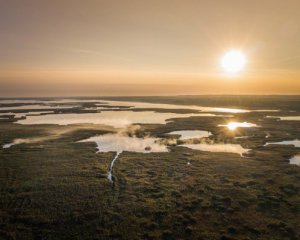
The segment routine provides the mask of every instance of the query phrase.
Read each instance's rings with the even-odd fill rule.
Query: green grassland
[[[68,126],[46,125],[23,125],[15,124],[13,118],[0,121],[0,145],[11,142],[16,138],[30,138],[44,136],[56,136],[41,142],[16,145],[8,149],[0,149],[0,239],[159,239],[182,239],[225,240],[268,239],[281,240],[300,239],[300,167],[288,164],[288,159],[300,151],[292,146],[263,146],[266,141],[276,141],[300,138],[300,124],[296,121],[280,121],[264,117],[263,113],[254,112],[243,114],[235,114],[235,118],[205,117],[193,117],[175,120],[165,125],[155,124],[143,124],[138,134],[169,138],[166,133],[177,130],[190,130],[197,129],[210,131],[214,134],[204,141],[228,143],[240,143],[243,147],[253,149],[249,157],[243,158],[237,154],[204,152],[181,147],[169,146],[170,153],[144,153],[122,152],[114,167],[115,183],[107,181],[107,172],[114,153],[96,153],[96,143],[77,141],[99,134],[106,134],[115,130],[101,125],[80,125]],[[279,115],[296,114],[300,105],[300,97],[260,97],[261,103],[257,103],[249,97],[239,97],[234,100],[228,96],[223,99],[224,106],[237,107],[254,107],[277,108],[285,106],[284,111]],[[221,102],[220,97],[212,99],[201,97],[173,97],[149,98],[142,97],[130,99],[165,103],[211,105]],[[241,129],[231,132],[216,126],[230,120],[255,122],[262,127],[258,128]],[[69,109],[65,111],[81,113],[81,109]],[[235,139],[234,136],[250,136],[245,139]],[[178,113],[183,110],[164,110]],[[130,100],[127,98],[118,98],[118,100]],[[267,134],[271,135],[268,139],[264,138]]]

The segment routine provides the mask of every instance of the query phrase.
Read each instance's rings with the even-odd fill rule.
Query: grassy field
[[[227,143],[240,143],[243,147],[253,149],[249,158],[243,158],[237,154],[204,152],[181,147],[169,146],[170,152],[162,153],[144,153],[122,152],[114,168],[115,183],[107,181],[107,172],[114,153],[96,153],[96,143],[81,143],[77,141],[99,134],[104,134],[115,130],[99,125],[58,126],[54,125],[24,125],[14,124],[13,119],[0,121],[0,146],[17,138],[50,137],[41,142],[16,145],[8,149],[0,148],[0,239],[170,239],[237,240],[264,239],[285,240],[300,239],[300,167],[288,164],[288,159],[300,150],[291,146],[274,146],[262,147],[265,142],[300,138],[300,124],[296,121],[278,121],[274,119],[264,118],[261,112],[253,112],[244,114],[236,114],[232,120],[255,122],[259,124],[260,128],[241,129],[233,133],[216,126],[229,119],[217,117],[193,117],[176,120],[165,125],[142,125],[142,133],[153,136],[167,137],[166,133],[177,130],[198,129],[210,131],[214,134],[207,141]],[[243,100],[239,97],[224,97],[222,106],[273,108],[285,107],[281,115],[297,114],[300,104],[300,98],[294,97],[282,98],[282,102],[278,97],[261,97],[261,102],[257,103],[246,96]],[[213,99],[190,97],[168,97],[157,99],[151,98],[135,98],[130,100],[184,104],[214,105],[221,102],[220,96]],[[234,136],[252,136],[246,139],[235,139]],[[271,135],[268,139],[264,138],[267,134]]]

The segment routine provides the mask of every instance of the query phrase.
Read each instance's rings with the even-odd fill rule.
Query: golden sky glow
[[[136,1],[122,0],[111,1],[91,0],[84,1],[74,0],[24,0],[1,1],[0,10],[0,97],[21,96],[95,95],[145,95],[202,94],[300,94],[300,5],[298,0],[275,1],[271,0],[225,0],[202,1],[198,0],[170,0]],[[238,49],[245,54],[247,61],[244,69],[234,76],[229,76],[219,63],[224,53],[232,49]]]

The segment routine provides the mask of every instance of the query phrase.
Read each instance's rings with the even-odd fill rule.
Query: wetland
[[[254,101],[252,96],[172,96],[166,97],[124,97],[0,99],[0,175],[0,239],[217,239],[281,239],[299,239],[300,195],[300,176],[299,155],[300,123],[296,120],[300,113],[300,96],[256,96]]]

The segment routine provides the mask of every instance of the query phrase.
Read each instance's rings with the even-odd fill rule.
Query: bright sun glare
[[[249,127],[255,127],[258,125],[246,122],[230,122],[226,125],[224,126],[227,126],[228,129],[233,131],[234,130],[235,130],[240,127],[246,128]]]
[[[234,122],[231,122],[227,124],[228,129],[231,130],[236,130],[234,129],[238,128],[238,123]]]
[[[224,55],[221,60],[221,65],[224,70],[229,73],[237,73],[243,70],[245,66],[246,62],[246,58],[243,52],[242,52],[238,50],[231,50],[227,52]]]

